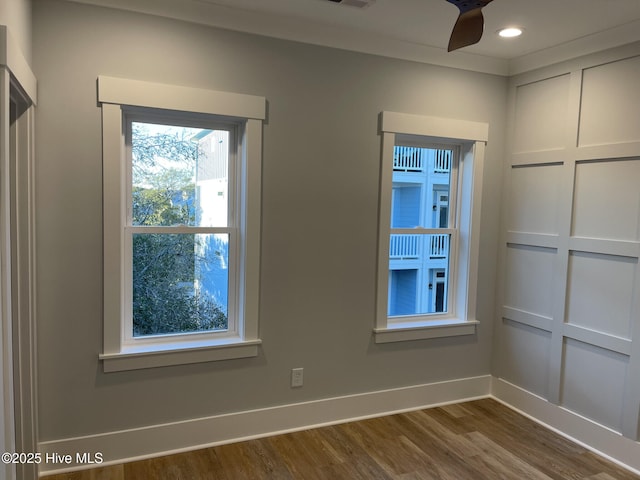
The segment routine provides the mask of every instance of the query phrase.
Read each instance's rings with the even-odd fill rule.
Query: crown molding
[[[100,0],[66,0],[73,2],[146,14],[230,30],[304,43],[416,62],[508,77],[531,71],[578,57],[634,42],[640,40],[640,21],[632,22],[555,46],[508,59],[457,51],[448,53],[445,49],[382,36],[371,32],[334,26],[293,17],[253,11],[220,5],[204,0]]]
[[[302,21],[298,18],[239,9],[215,4],[200,0],[182,0],[178,3],[174,0],[67,0],[73,2],[111,8],[175,19],[198,24],[304,43],[411,61],[466,70],[505,76],[509,73],[508,60],[461,52],[448,53],[445,49],[381,36],[370,32],[339,27],[308,21]]]
[[[528,72],[552,65],[624,45],[640,41],[640,20],[638,20],[590,35],[556,46],[514,58],[509,61],[509,76],[513,76]]]

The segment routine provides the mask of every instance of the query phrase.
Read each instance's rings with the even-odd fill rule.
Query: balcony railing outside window
[[[394,160],[393,167],[394,171],[411,172],[422,172],[430,169],[434,173],[449,173],[451,168],[452,154],[452,150],[432,150],[421,148],[402,146],[396,146],[394,150]],[[432,162],[429,162],[429,156],[432,156]]]
[[[431,259],[443,259],[448,258],[449,246],[449,234],[412,235],[402,234],[390,235],[390,259],[399,260],[419,259],[424,257],[423,251]]]
[[[452,151],[448,150],[435,150],[434,167],[434,173],[449,173],[451,168]]]
[[[449,250],[449,238],[450,238],[448,234],[439,234],[435,235],[429,235],[429,257],[433,259],[438,258],[447,258]]]
[[[397,171],[414,172],[422,172],[424,163],[424,154],[423,156],[424,149],[412,147],[400,146],[396,146],[394,152],[394,162],[393,169]]]

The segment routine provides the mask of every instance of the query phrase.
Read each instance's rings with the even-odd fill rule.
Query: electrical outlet
[[[294,368],[291,372],[291,387],[302,387],[303,385],[303,368]]]

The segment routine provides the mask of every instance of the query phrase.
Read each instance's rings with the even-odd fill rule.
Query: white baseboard
[[[625,437],[619,433],[557,405],[553,404],[538,396],[498,378],[493,378],[491,391],[494,398],[502,403],[572,441],[612,461],[640,476],[640,443]]]
[[[96,464],[78,464],[76,454],[102,454],[103,465],[122,463],[218,445],[334,424],[471,400],[490,396],[550,429],[635,473],[640,475],[640,443],[627,438],[618,433],[507,382],[487,375],[483,376],[332,398],[202,418],[80,437],[41,442],[38,446],[44,460],[48,454],[71,455],[71,463],[41,462],[40,475],[47,475],[94,467]]]
[[[53,454],[71,455],[71,463],[41,462],[40,475],[60,473],[97,466],[93,464],[78,464],[76,455],[86,453],[93,455],[100,452],[104,465],[121,463],[245,440],[351,421],[476,399],[490,397],[492,376],[482,376],[352,395],[196,419],[80,437],[41,442],[38,447],[44,459]]]

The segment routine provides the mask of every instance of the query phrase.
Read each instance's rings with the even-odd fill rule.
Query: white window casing
[[[475,316],[478,273],[479,239],[479,228],[484,154],[489,126],[485,123],[391,112],[381,112],[381,163],[377,281],[376,318],[374,333],[376,343],[382,343],[440,337],[475,334],[478,322]],[[419,144],[445,144],[457,147],[459,155],[456,179],[452,179],[452,183],[457,180],[457,187],[450,192],[458,196],[452,202],[456,211],[449,214],[456,219],[455,225],[450,225],[446,232],[451,234],[449,273],[449,295],[448,312],[441,314],[415,315],[398,317],[388,317],[389,261],[390,233],[393,163],[394,149],[397,143],[407,141]],[[407,229],[407,233],[431,233],[429,229]],[[406,233],[398,229],[394,229],[394,233]]]
[[[100,356],[106,372],[257,356],[260,342],[258,335],[258,300],[259,292],[262,125],[266,112],[266,100],[262,97],[100,76],[98,80],[98,100],[102,108],[103,158],[104,288],[104,337],[103,352]],[[125,145],[128,117],[132,112],[164,117],[170,121],[178,118],[194,118],[217,125],[223,122],[234,126],[237,138],[236,175],[232,176],[233,186],[237,193],[232,208],[236,211],[234,228],[218,229],[235,237],[229,246],[237,252],[230,254],[230,300],[231,328],[223,334],[211,332],[181,334],[132,340],[129,309],[131,258],[127,258],[127,226],[128,156]],[[182,233],[179,228],[174,233]]]

